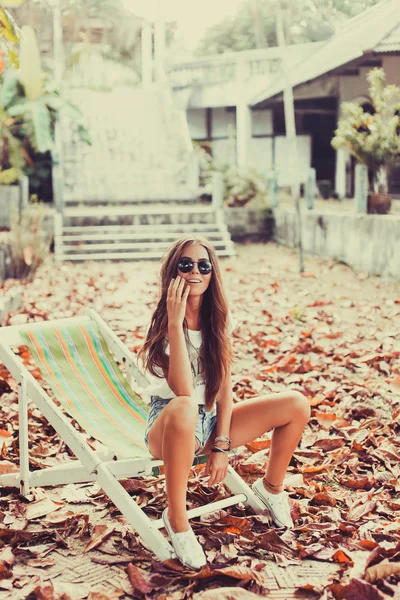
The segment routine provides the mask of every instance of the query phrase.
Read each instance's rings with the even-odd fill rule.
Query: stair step
[[[94,234],[98,232],[105,235],[109,234],[130,233],[134,234],[139,233],[145,235],[160,233],[167,235],[180,235],[183,233],[195,233],[199,232],[207,237],[207,234],[216,232],[222,230],[227,231],[227,226],[223,223],[219,224],[207,223],[188,223],[186,224],[168,224],[120,225],[106,225],[84,226],[69,226],[63,227],[63,233],[71,233],[75,234],[88,232],[89,231]]]
[[[114,233],[88,233],[88,232],[76,235],[72,234],[67,234],[56,236],[58,239],[62,239],[63,243],[81,242],[88,241],[95,241],[99,240],[104,241],[108,240],[113,241],[121,240],[140,241],[161,241],[174,240],[183,236],[179,233],[175,232],[153,232]],[[212,232],[208,231],[202,232],[202,236],[212,240],[219,240],[226,232],[218,230]],[[88,230],[91,228],[85,228]]]
[[[119,253],[69,254],[56,254],[54,258],[58,261],[75,261],[98,260],[111,260],[115,261],[128,260],[140,260],[161,259],[163,254],[162,252],[149,252],[145,253],[139,252],[121,252]],[[227,248],[217,249],[216,252],[217,256],[222,257],[228,257],[236,255],[232,246]]]
[[[94,252],[108,250],[114,251],[117,250],[135,250],[144,253],[148,250],[164,250],[169,247],[169,243],[164,241],[165,242],[151,242],[145,243],[141,242],[135,243],[136,242],[118,243],[88,243],[90,244],[81,243],[77,245],[63,245],[63,253],[75,252]],[[225,246],[228,240],[221,239],[213,242],[214,248],[220,248]]]
[[[92,217],[113,216],[148,215],[163,215],[178,214],[182,213],[182,206],[162,206],[158,205],[142,206],[108,206],[97,206],[66,208],[64,211],[64,217],[83,217],[88,216]],[[197,206],[195,205],[190,207],[190,211],[187,211],[188,214],[216,214],[216,210],[212,207],[206,206]]]
[[[64,203],[67,208],[75,208],[75,205],[86,204],[90,205],[93,209],[93,205],[100,206],[110,206],[123,207],[131,205],[149,204],[154,202],[166,204],[179,204],[180,206],[191,205],[198,203],[198,198],[191,198],[187,193],[182,195],[174,194],[155,194],[138,191],[134,196],[131,195],[122,197],[113,197],[106,200],[103,199],[98,196],[93,198],[91,197],[79,198],[78,194],[76,194],[69,196],[64,195]]]

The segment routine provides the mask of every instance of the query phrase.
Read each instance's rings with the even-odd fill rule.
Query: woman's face
[[[177,269],[177,275],[184,279],[190,287],[189,297],[202,295],[208,288],[212,275],[212,271],[205,274],[200,272],[198,263],[203,260],[210,261],[209,253],[205,247],[196,242],[186,246],[181,253],[180,260],[184,258],[190,259],[193,263],[192,269],[186,273]]]

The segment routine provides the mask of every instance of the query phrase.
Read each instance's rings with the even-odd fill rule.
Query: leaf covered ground
[[[252,594],[273,598],[400,599],[400,339],[400,284],[354,272],[346,266],[323,259],[306,259],[306,274],[299,276],[297,258],[290,250],[271,244],[237,245],[237,257],[220,261],[230,306],[235,321],[233,378],[235,402],[266,393],[294,389],[306,394],[313,410],[310,422],[289,466],[286,483],[296,526],[290,533],[272,528],[267,512],[255,517],[241,505],[193,520],[193,527],[205,549],[210,564],[199,573],[187,571],[175,561],[160,563],[143,545],[96,483],[34,488],[26,499],[14,488],[0,489],[0,598],[82,599],[99,600],[123,597],[168,599],[191,598],[252,598]],[[133,352],[143,343],[143,332],[157,301],[158,263],[94,263],[54,265],[51,261],[39,270],[33,282],[24,284],[23,311],[9,318],[9,325],[81,314],[89,307],[95,308]],[[19,464],[17,384],[0,363],[0,473],[14,472]],[[71,453],[34,404],[29,411],[31,471],[69,461]],[[166,501],[162,477],[124,480],[123,485],[150,517],[159,518]],[[269,434],[238,450],[233,465],[249,484],[262,474],[268,457],[270,438]],[[223,486],[208,487],[200,469],[193,471],[189,484],[188,507],[223,498],[227,494]],[[37,379],[41,377],[23,346],[19,354]],[[91,448],[101,449],[99,441],[89,438]],[[19,283],[7,280],[0,292]]]

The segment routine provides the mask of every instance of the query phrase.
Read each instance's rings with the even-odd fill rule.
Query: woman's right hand
[[[175,325],[182,326],[186,310],[186,303],[190,290],[190,285],[185,285],[185,280],[178,275],[175,279],[172,279],[168,288],[167,301],[168,325]]]

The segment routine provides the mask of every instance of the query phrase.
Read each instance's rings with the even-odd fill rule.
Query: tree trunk
[[[263,16],[262,17],[261,0],[253,0],[251,3],[251,8],[253,17],[254,31],[256,43],[257,48],[264,48],[268,47],[267,39],[265,32]]]

